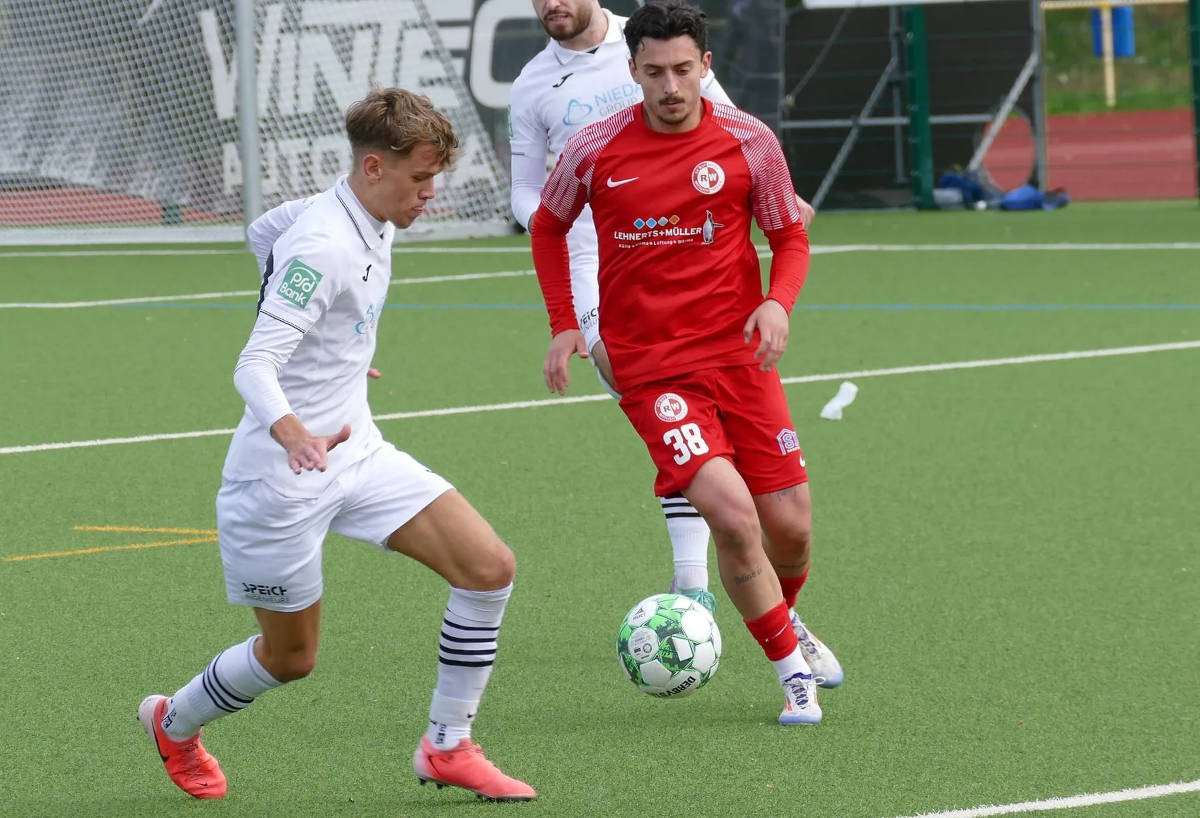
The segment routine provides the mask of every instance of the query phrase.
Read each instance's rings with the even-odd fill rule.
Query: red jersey
[[[598,237],[601,330],[619,390],[703,368],[753,364],[757,338],[746,344],[741,332],[748,317],[764,300],[759,259],[750,237],[751,214],[767,236],[774,253],[767,297],[777,300],[790,313],[808,268],[808,244],[785,159],[775,134],[760,121],[734,107],[705,101],[698,128],[678,133],[656,132],[645,124],[641,105],[633,106],[577,132],[568,142],[545,186],[531,232],[534,260],[554,333],[578,327],[572,305],[565,235],[586,202],[590,203]]]

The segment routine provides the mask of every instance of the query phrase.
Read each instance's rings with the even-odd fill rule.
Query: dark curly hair
[[[705,12],[684,0],[648,0],[645,4],[631,14],[624,27],[624,35],[631,57],[635,60],[643,39],[667,40],[682,36],[691,36],[702,54],[707,51],[707,25]]]

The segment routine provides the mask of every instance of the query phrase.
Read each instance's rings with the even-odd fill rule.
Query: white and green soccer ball
[[[679,594],[658,594],[640,601],[624,619],[617,634],[617,652],[621,665],[629,679],[643,692],[660,697],[679,697],[691,694],[707,683],[717,671],[722,647],[721,636],[717,625],[710,612],[697,601]]]

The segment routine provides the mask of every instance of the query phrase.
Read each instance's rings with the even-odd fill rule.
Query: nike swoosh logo
[[[613,180],[611,176],[607,180],[607,186],[610,188],[615,188],[629,183],[635,181],[641,177],[632,177],[627,179],[617,180]]]

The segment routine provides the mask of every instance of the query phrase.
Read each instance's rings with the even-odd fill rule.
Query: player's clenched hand
[[[289,414],[275,422],[270,429],[271,436],[286,450],[290,469],[297,475],[306,470],[326,471],[327,463],[327,453],[350,437],[351,428],[347,423],[335,435],[312,436],[294,414]]]
[[[351,433],[351,428],[347,423],[337,434],[304,438],[293,446],[288,448],[289,465],[294,473],[298,475],[304,470],[312,470],[325,471],[327,467],[327,453],[340,443],[348,439]]]
[[[581,331],[576,329],[561,331],[552,338],[543,369],[545,382],[550,391],[563,395],[569,385],[569,359],[574,354],[586,359],[589,357],[584,337]]]
[[[753,357],[760,362],[760,369],[764,371],[772,369],[782,357],[786,349],[789,331],[788,314],[780,303],[772,299],[767,299],[751,314],[743,329],[743,338],[746,343],[750,343],[757,329],[760,340]]]
[[[801,222],[807,231],[815,215],[815,210],[811,205],[796,193],[796,203],[799,209]]]

